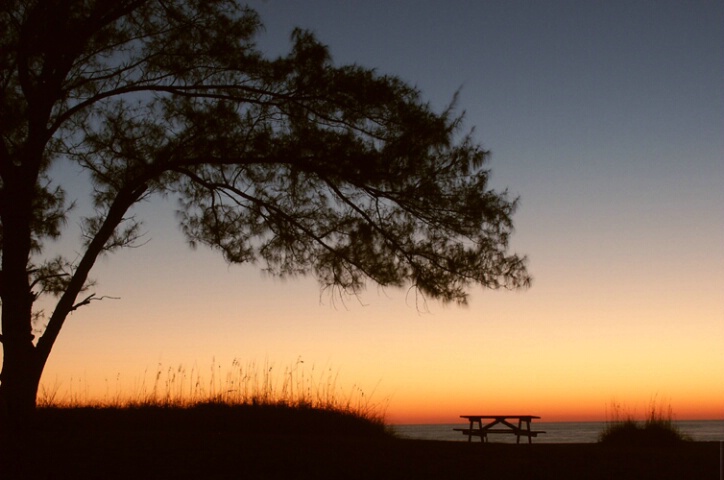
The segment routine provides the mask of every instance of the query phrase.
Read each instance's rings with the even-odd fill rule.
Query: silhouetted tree
[[[230,0],[5,0],[0,8],[0,209],[2,257],[1,283],[3,360],[0,395],[3,418],[25,419],[32,412],[43,367],[68,313],[94,299],[88,276],[98,256],[135,243],[140,225],[128,212],[135,204],[154,195],[175,195],[181,199],[180,223],[190,242],[218,249],[230,263],[261,260],[269,271],[280,276],[313,273],[322,285],[357,293],[367,278],[383,286],[412,286],[425,296],[464,304],[468,286],[520,288],[530,283],[523,259],[507,251],[516,201],[487,188],[488,171],[482,168],[488,153],[460,130],[460,118],[448,110],[438,115],[421,99],[418,91],[398,79],[356,66],[333,66],[327,48],[306,31],[294,30],[289,55],[268,60],[255,48],[254,39],[261,26],[257,13]],[[72,203],[50,169],[60,161],[73,162],[89,172],[95,215],[84,219],[79,259],[70,260],[43,253],[44,242],[59,237]],[[58,300],[36,339],[37,299],[49,294]]]

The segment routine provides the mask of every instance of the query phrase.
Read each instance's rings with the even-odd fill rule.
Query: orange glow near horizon
[[[583,404],[559,402],[552,404],[538,404],[531,408],[532,403],[520,402],[512,406],[509,402],[502,401],[491,404],[487,407],[469,406],[460,407],[464,402],[439,405],[437,409],[430,409],[428,405],[413,404],[400,409],[390,410],[386,416],[386,421],[391,424],[444,424],[461,423],[460,415],[481,414],[507,414],[511,415],[528,414],[540,416],[542,422],[591,422],[611,421],[617,418],[611,410],[610,404]],[[656,405],[657,412],[665,416],[669,414],[669,406],[671,406],[671,416],[674,421],[697,420],[719,420],[724,418],[724,408],[715,401],[704,402]],[[621,418],[633,418],[637,420],[645,420],[649,416],[651,404],[643,404],[622,400],[621,405]]]
[[[698,397],[696,392],[670,399],[633,393],[615,398],[572,390],[568,392],[553,391],[546,393],[512,389],[509,396],[485,394],[482,389],[472,394],[462,391],[451,394],[442,388],[416,391],[389,393],[380,384],[368,399],[363,387],[342,382],[337,372],[331,369],[320,373],[296,370],[293,366],[282,370],[282,374],[268,379],[274,391],[274,398],[283,398],[291,391],[292,397],[306,390],[314,398],[322,398],[327,394],[341,405],[360,406],[385,415],[387,424],[444,424],[461,423],[460,415],[473,414],[529,414],[539,416],[543,422],[607,421],[622,418],[646,419],[652,411],[678,421],[691,420],[724,420],[724,407],[719,398]],[[110,380],[95,381],[89,377],[43,382],[39,397],[41,404],[50,399],[60,404],[123,404],[147,399],[168,400],[180,402],[205,400],[219,394],[233,401],[236,397],[232,389],[240,387],[241,376],[254,377],[245,386],[251,393],[265,387],[264,371],[271,363],[230,371],[217,365],[217,373],[222,377],[209,381],[208,375],[215,367],[198,370],[193,368],[160,366],[156,371],[149,370],[129,382],[122,382],[120,373]],[[283,381],[284,375],[292,379],[288,384]]]
[[[257,328],[252,342],[244,342],[249,358],[235,354],[239,339],[244,337],[245,325],[227,324],[229,344],[212,335],[209,340],[193,324],[176,340],[150,335],[144,340],[120,335],[111,343],[73,341],[74,329],[91,326],[78,318],[71,326],[65,341],[60,342],[44,374],[40,400],[53,397],[58,401],[92,402],[137,401],[147,398],[203,398],[219,393],[260,391],[268,381],[276,397],[302,392],[312,398],[331,398],[342,404],[362,405],[384,413],[387,424],[458,423],[462,414],[528,414],[540,416],[542,421],[603,421],[615,418],[616,405],[622,415],[645,418],[653,407],[666,414],[670,408],[674,420],[724,419],[724,385],[715,381],[724,370],[720,364],[716,336],[695,344],[674,330],[681,351],[674,359],[668,351],[668,333],[650,343],[638,340],[631,332],[620,341],[606,335],[622,325],[596,328],[598,336],[571,342],[565,328],[542,329],[527,322],[509,323],[471,321],[469,310],[444,310],[447,322],[436,318],[443,314],[405,314],[398,306],[395,319],[368,320],[400,300],[391,298],[386,306],[334,311],[344,319],[303,318],[302,323],[269,324],[268,334]],[[518,338],[514,352],[507,341],[480,342],[477,349],[472,347],[471,337]],[[211,353],[204,361],[195,354],[203,351]],[[162,345],[163,355],[147,355]],[[697,368],[701,363],[710,363],[712,369]],[[317,341],[319,335],[326,339],[323,345]]]
[[[461,414],[529,414],[541,416],[541,421],[606,421],[613,405],[620,405],[624,414],[645,417],[652,401],[679,419],[724,419],[724,355],[721,351],[722,309],[715,293],[717,280],[702,280],[703,289],[689,291],[687,298],[670,294],[666,281],[658,286],[665,293],[641,305],[641,293],[625,284],[610,293],[590,287],[591,293],[581,292],[581,283],[591,281],[580,275],[568,284],[544,277],[529,291],[522,293],[494,292],[474,295],[468,308],[431,306],[422,310],[408,291],[373,292],[343,305],[319,296],[319,288],[310,278],[285,283],[262,278],[250,267],[225,270],[221,259],[203,252],[180,257],[188,271],[205,272],[203,284],[184,277],[169,284],[170,265],[179,264],[149,245],[144,279],[127,283],[122,259],[106,268],[120,268],[123,278],[105,288],[124,300],[103,300],[70,316],[45,369],[40,398],[111,401],[127,397],[133,401],[153,393],[221,392],[240,388],[240,366],[259,384],[267,367],[274,373],[278,392],[289,378],[294,391],[325,392],[342,402],[358,402],[384,410],[388,424],[457,423]],[[616,282],[609,277],[599,281],[608,288]]]

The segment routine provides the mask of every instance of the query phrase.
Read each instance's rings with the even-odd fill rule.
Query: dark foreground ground
[[[218,419],[201,425],[192,423],[180,429],[177,423],[136,420],[117,425],[95,419],[84,422],[71,419],[48,428],[39,428],[27,435],[2,435],[1,478],[50,479],[411,479],[720,479],[719,443],[715,442],[690,442],[676,447],[607,447],[597,444],[544,444],[522,445],[422,441],[394,438],[377,429],[356,429],[336,422],[334,427],[321,423],[323,434],[315,433],[290,421],[265,431],[261,422],[251,429],[237,429],[232,421]]]

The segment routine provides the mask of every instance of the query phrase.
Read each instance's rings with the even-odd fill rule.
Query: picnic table
[[[493,434],[511,434],[516,436],[516,443],[520,443],[520,436],[528,437],[528,443],[532,443],[532,437],[536,437],[540,434],[547,433],[544,431],[531,429],[531,423],[533,419],[539,419],[539,416],[527,415],[461,415],[461,417],[469,421],[469,428],[454,428],[455,431],[459,431],[468,436],[468,442],[472,441],[472,436],[479,436],[482,442],[488,442],[488,435]],[[511,422],[517,421],[517,425]]]

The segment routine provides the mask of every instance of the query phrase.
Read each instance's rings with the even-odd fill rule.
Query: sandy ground
[[[568,479],[719,479],[719,442],[692,442],[678,447],[656,448],[615,448],[594,444],[539,444],[527,445],[489,444],[325,435],[263,433],[259,434],[201,431],[138,430],[109,433],[98,430],[78,432],[71,429],[20,438],[4,438],[0,460],[3,470],[2,478],[47,479],[321,479]]]

